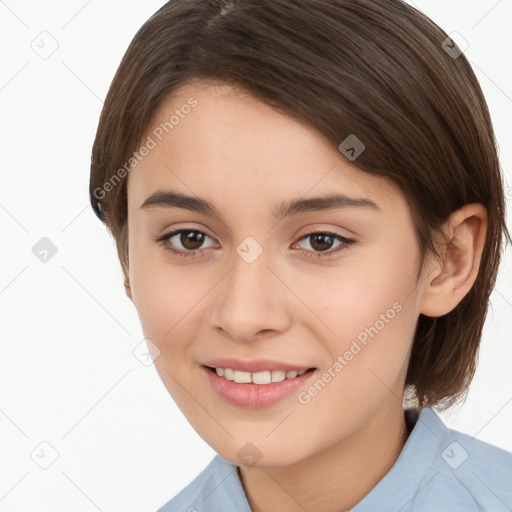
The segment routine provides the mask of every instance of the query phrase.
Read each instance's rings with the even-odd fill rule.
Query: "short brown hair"
[[[505,221],[505,199],[493,128],[484,96],[469,63],[443,30],[417,10],[400,0],[172,0],[159,9],[138,31],[125,54],[108,91],[93,147],[90,183],[90,201],[97,215],[106,223],[115,240],[123,271],[127,274],[128,258],[126,172],[118,172],[131,156],[147,130],[156,110],[176,89],[196,79],[229,84],[246,91],[273,108],[317,129],[336,147],[352,133],[365,144],[365,150],[354,163],[360,170],[391,179],[403,192],[410,206],[423,262],[428,250],[437,253],[433,238],[449,215],[467,203],[482,203],[488,210],[487,234],[479,271],[473,287],[453,311],[437,319],[419,315],[405,384],[414,389],[419,407],[430,405],[446,408],[464,398],[476,368],[477,354],[490,297],[499,267],[504,235],[511,241]]]

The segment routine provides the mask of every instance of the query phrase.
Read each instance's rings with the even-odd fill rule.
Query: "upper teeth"
[[[299,371],[295,370],[286,371],[282,370],[265,371],[255,372],[254,373],[237,370],[220,368],[215,368],[217,375],[221,376],[228,380],[232,380],[238,383],[268,384],[272,382],[279,382],[284,380],[287,378],[294,378],[304,374],[307,370],[304,369]]]

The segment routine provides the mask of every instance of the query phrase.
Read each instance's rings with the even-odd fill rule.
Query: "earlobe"
[[[484,206],[480,204],[469,204],[454,212],[443,227],[443,231],[447,238],[446,246],[440,252],[440,257],[427,277],[422,296],[420,312],[426,316],[433,317],[439,317],[451,312],[470,290],[476,280],[484,246],[487,227],[487,212]]]
[[[124,277],[124,282],[125,292],[126,296],[130,298],[132,301],[132,296],[130,284],[129,280],[127,276]]]

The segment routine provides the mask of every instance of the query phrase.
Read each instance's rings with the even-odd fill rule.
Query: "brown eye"
[[[349,239],[335,233],[325,232],[312,232],[300,238],[300,239],[295,245],[300,247],[299,244],[305,240],[309,240],[309,248],[302,248],[302,250],[308,257],[315,258],[328,257],[346,249],[351,245],[356,243],[356,240]],[[336,242],[339,244],[332,250],[331,249]]]
[[[179,240],[183,247],[188,250],[196,250],[200,248],[204,241],[204,237],[205,237],[204,233],[197,231],[182,231]]]
[[[324,251],[329,250],[332,246],[335,240],[331,235],[327,234],[319,233],[314,234],[310,235],[310,244],[313,249],[320,251]]]
[[[206,238],[207,238],[213,241],[209,236],[199,230],[185,229],[180,229],[164,235],[157,239],[156,241],[162,244],[165,249],[175,255],[194,257],[212,247],[212,244],[205,247],[204,245]]]

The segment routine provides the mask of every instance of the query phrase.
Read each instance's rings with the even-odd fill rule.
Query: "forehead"
[[[387,179],[362,171],[346,159],[318,130],[274,109],[242,90],[235,89],[231,86],[197,81],[181,87],[163,102],[156,112],[140,144],[152,147],[130,173],[128,184],[129,203],[135,202],[139,207],[147,196],[161,189],[170,188],[192,195],[206,196],[216,201],[259,205],[267,200],[274,200],[292,197],[340,192],[352,195],[371,197],[384,208],[393,208],[397,200],[403,202],[402,192]]]

